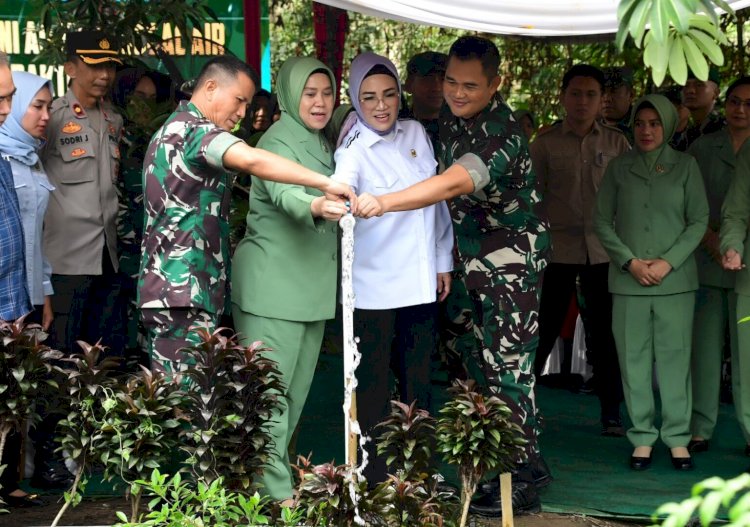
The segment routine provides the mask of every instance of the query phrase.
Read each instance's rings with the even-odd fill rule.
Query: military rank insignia
[[[663,173],[667,170],[666,169],[663,165],[659,164],[658,163],[655,167],[656,174],[657,173]]]
[[[412,158],[416,158],[417,157],[417,153],[415,149],[411,149],[410,152]]]
[[[79,103],[75,103],[74,105],[73,103],[72,110],[73,112],[77,118],[82,118],[86,115],[84,110],[80,104]]]

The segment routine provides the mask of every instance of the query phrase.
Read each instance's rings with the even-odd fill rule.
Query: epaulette
[[[618,132],[619,133],[624,135],[625,133],[623,130],[616,125],[612,125],[601,121],[598,123],[604,128],[609,130]]]
[[[538,138],[549,133],[554,130],[561,126],[562,126],[563,120],[559,120],[549,125],[540,127],[536,133],[536,137]]]
[[[65,97],[58,97],[58,98],[54,100],[51,104],[50,109],[51,112],[54,112],[69,106],[69,102],[67,98]]]

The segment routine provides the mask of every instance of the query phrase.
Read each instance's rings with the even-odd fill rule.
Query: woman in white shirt
[[[398,374],[401,402],[410,403],[416,398],[418,407],[430,409],[430,358],[437,345],[437,300],[441,301],[449,294],[452,265],[453,231],[447,204],[443,202],[419,210],[393,213],[365,220],[359,219],[356,224],[353,275],[355,302],[354,324],[362,359],[357,375],[358,419],[363,432],[373,437],[373,427],[389,414],[388,364],[393,364]],[[351,100],[356,113],[356,121],[335,153],[336,167],[335,179],[347,183],[366,201],[373,196],[399,191],[435,175],[437,165],[429,138],[421,124],[414,120],[398,120],[401,83],[395,66],[387,58],[364,52],[353,61],[349,83]],[[364,475],[371,484],[386,479],[386,466],[382,456],[376,459],[373,442],[368,445],[369,463]]]
[[[35,310],[26,320],[40,323],[46,331],[54,318],[51,305],[52,286],[50,277],[52,270],[42,251],[42,238],[43,222],[51,191],[55,188],[50,182],[37,154],[43,143],[49,118],[49,107],[52,101],[52,85],[49,80],[26,72],[14,71],[12,75],[16,88],[11,113],[0,130],[0,155],[9,161],[18,198],[24,233],[27,283],[30,298]]]
[[[10,163],[21,216],[25,246],[25,258],[27,287],[34,310],[25,318],[26,322],[40,323],[46,331],[53,321],[51,302],[52,288],[50,279],[52,268],[42,252],[42,240],[43,222],[50,194],[55,188],[49,181],[38,157],[46,132],[53,95],[51,82],[47,79],[25,72],[14,71],[12,75],[16,91],[10,113],[0,130],[0,155]],[[11,508],[26,507],[45,504],[34,494],[30,494],[19,488],[18,457],[21,451],[20,435],[13,431],[8,437],[1,465],[6,464],[5,470],[0,476],[0,495]]]

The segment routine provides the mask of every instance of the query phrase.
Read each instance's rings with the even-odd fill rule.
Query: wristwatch
[[[627,272],[628,272],[633,259],[628,259],[621,267],[622,271]]]

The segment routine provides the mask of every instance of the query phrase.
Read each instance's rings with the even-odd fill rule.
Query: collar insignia
[[[417,153],[415,149],[411,149],[410,152],[412,158],[416,158],[417,157]]]
[[[72,110],[76,117],[80,119],[81,118],[85,118],[86,114],[82,106],[78,103],[74,103],[72,107]]]

